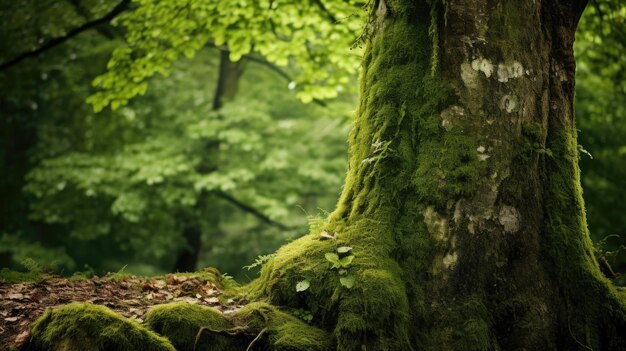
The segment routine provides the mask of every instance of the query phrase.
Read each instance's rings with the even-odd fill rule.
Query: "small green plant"
[[[120,268],[117,272],[111,272],[107,273],[107,277],[113,280],[122,280],[127,279],[132,277],[132,274],[126,273],[125,274],[125,269],[126,269],[128,265],[124,265],[124,266]]]
[[[259,267],[266,263],[269,259],[273,258],[276,254],[274,252],[273,254],[261,255],[258,256],[252,264],[242,267],[245,269],[250,270],[254,268]]]
[[[233,277],[227,273],[222,273],[219,278],[220,283],[226,288],[229,288],[237,286],[237,283]]]
[[[622,250],[626,251],[626,246],[620,245],[616,250],[610,251],[605,250],[605,246],[607,245],[607,240],[611,238],[620,238],[620,235],[615,234],[604,237],[601,241],[594,243],[594,253],[600,269],[605,276],[610,279],[616,279],[621,277],[623,275],[619,272],[615,272],[609,262],[610,257],[614,259],[619,255]]]
[[[336,269],[339,275],[339,281],[341,285],[349,289],[353,287],[356,281],[355,277],[348,272],[349,269],[355,257],[352,253],[352,247],[346,246],[342,246],[337,248],[336,252],[330,252],[325,254],[325,259],[332,264],[330,268],[334,270]]]
[[[314,215],[310,215],[304,208],[300,207],[306,216],[306,218],[309,230],[309,233],[318,233],[322,232],[323,228],[325,226],[328,217],[330,213],[323,209],[319,208],[320,212]]]
[[[326,253],[325,256],[326,260],[327,260],[331,263],[332,263],[331,269],[333,269],[348,268],[351,264],[354,258],[354,255],[353,255],[341,257],[336,253],[332,252],[330,253]]]
[[[296,309],[291,312],[292,315],[308,323],[311,323],[313,319],[313,316],[311,312],[307,310],[301,309]]]
[[[87,264],[85,264],[84,267],[84,271],[75,272],[70,279],[72,280],[76,280],[89,279],[95,276],[95,270]]]
[[[43,271],[43,267],[38,263],[34,260],[29,257],[24,259],[20,262],[23,267],[26,268],[27,271],[31,273],[40,273]]]

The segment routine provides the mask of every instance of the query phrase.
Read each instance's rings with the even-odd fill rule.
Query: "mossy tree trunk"
[[[222,323],[237,325],[228,331],[247,329],[247,341],[257,334],[274,350],[626,350],[626,296],[601,275],[586,227],[578,164],[579,154],[573,117],[574,63],[572,48],[577,21],[585,6],[585,0],[376,0],[368,27],[369,37],[363,63],[361,99],[350,138],[349,170],[338,206],[322,227],[312,229],[310,234],[282,247],[262,270],[260,278],[243,289],[249,300],[262,300],[248,305]],[[178,331],[208,327],[208,350],[241,350],[241,345],[226,346],[210,339],[226,332],[209,312],[192,319],[184,306],[156,307],[148,319],[152,329],[168,337],[174,345],[193,344],[193,335],[183,338]],[[312,316],[311,327],[283,312]]]
[[[578,164],[579,155],[573,109],[575,63],[572,48],[577,23],[586,1],[555,0],[453,1],[377,0],[369,25],[370,39],[365,52],[361,82],[361,99],[350,140],[349,172],[338,206],[322,230],[337,237],[328,241],[317,232],[282,248],[252,287],[257,296],[268,296],[273,304],[309,308],[319,326],[333,330],[339,350],[424,350],[593,350],[626,350],[625,300],[600,273],[586,227]],[[341,246],[350,246],[355,258],[344,273],[332,269],[323,256]],[[342,287],[338,280],[343,274],[355,277],[353,289]],[[297,281],[310,280],[311,288],[296,294]]]

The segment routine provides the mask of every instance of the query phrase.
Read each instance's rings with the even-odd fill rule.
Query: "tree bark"
[[[341,198],[323,231],[336,234],[336,240],[324,240],[317,232],[283,248],[265,268],[259,281],[252,283],[256,296],[269,296],[274,304],[311,309],[319,326],[332,326],[339,350],[403,350],[422,349],[445,350],[626,350],[625,298],[600,273],[587,230],[581,191],[573,104],[575,63],[572,48],[577,23],[586,1],[526,1],[449,0],[441,1],[377,0],[369,26],[370,36],[363,62],[361,98],[350,140],[349,170]],[[337,283],[338,274],[323,263],[325,253],[341,246],[351,246],[355,259],[347,271],[356,278],[354,287],[348,290]],[[294,287],[301,279],[311,280],[311,289],[296,295]]]

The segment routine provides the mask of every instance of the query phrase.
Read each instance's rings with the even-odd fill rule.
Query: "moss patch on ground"
[[[105,307],[83,303],[73,303],[59,308],[48,310],[33,326],[30,339],[22,349],[26,351],[50,350],[71,351],[99,350],[122,351],[134,350],[157,351],[176,351],[169,341],[135,322],[118,315]]]

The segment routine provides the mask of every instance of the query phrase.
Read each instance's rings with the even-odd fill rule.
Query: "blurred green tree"
[[[344,155],[348,108],[336,102],[332,110],[316,106],[305,106],[289,97],[299,84],[290,79],[289,68],[279,68],[255,53],[233,63],[230,48],[210,46],[219,53],[217,58],[202,49],[198,57],[166,67],[173,75],[154,81],[151,93],[128,106],[96,116],[81,105],[79,100],[91,91],[84,84],[97,68],[87,62],[100,59],[115,46],[117,52],[128,49],[106,35],[98,39],[92,36],[67,44],[59,57],[73,50],[84,54],[69,54],[76,62],[39,86],[36,94],[45,95],[47,102],[36,108],[47,117],[36,122],[37,143],[31,149],[28,183],[25,188],[31,196],[32,218],[47,224],[63,224],[74,238],[116,251],[120,249],[140,253],[136,259],[151,260],[172,256],[182,247],[173,265],[174,270],[194,270],[199,255],[201,231],[212,237],[218,236],[220,218],[224,217],[224,205],[233,206],[289,233],[302,228],[302,220],[287,220],[287,226],[278,222],[294,212],[295,205],[317,199],[333,201],[345,166]],[[254,62],[240,99],[234,101],[247,60]],[[145,15],[144,7],[154,6],[164,12],[158,3],[144,3],[137,11],[129,13],[123,23],[131,23],[133,16]],[[325,93],[327,97],[345,89],[348,81],[344,76],[342,85],[337,84]],[[48,76],[45,66],[37,65],[29,69]],[[342,46],[335,41],[326,41],[347,52],[349,43]],[[312,88],[321,99],[325,85]],[[143,66],[136,62],[126,62],[132,70]],[[81,261],[89,260],[92,250],[86,250]],[[320,105],[326,104],[300,94],[301,100],[315,100]],[[128,33],[146,28],[123,28]],[[72,111],[67,111],[68,101],[72,101]],[[238,216],[230,215],[229,220],[240,220]],[[354,71],[345,67],[346,76]],[[294,54],[287,52],[284,57],[289,58]],[[176,50],[189,49],[180,45]]]
[[[575,47],[577,60],[577,80],[576,109],[577,125],[580,130],[579,142],[588,153],[581,156],[582,183],[586,202],[588,224],[593,238],[601,255],[608,253],[606,258],[616,272],[626,272],[626,203],[624,193],[626,189],[626,54],[626,4],[620,1],[608,0],[593,0],[581,20]],[[622,276],[621,284],[626,283]]]

